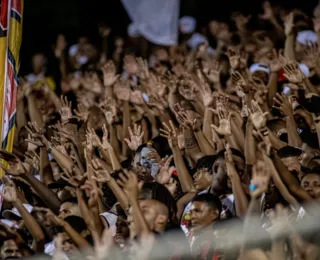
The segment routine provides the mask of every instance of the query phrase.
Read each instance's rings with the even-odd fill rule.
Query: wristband
[[[50,155],[52,151],[52,147],[50,145],[47,149],[47,151]]]
[[[259,187],[255,184],[251,184],[250,183],[249,188],[250,191],[254,191]]]

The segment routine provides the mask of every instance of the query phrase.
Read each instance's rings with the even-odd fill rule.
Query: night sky
[[[106,22],[114,29],[111,36],[125,35],[127,26],[131,22],[122,6],[121,0],[25,0],[22,52],[22,72],[26,72],[29,68],[31,55],[36,52],[41,51],[47,53],[50,51],[58,33],[65,34],[69,43],[75,43],[77,39],[80,35],[88,35],[93,42],[97,41],[97,25],[101,22]],[[196,17],[200,26],[205,24],[212,19],[218,19],[227,20],[231,12],[239,10],[245,13],[262,12],[261,6],[263,1],[257,0],[238,1],[234,0],[224,0],[220,1],[210,0],[181,0],[181,5],[180,16],[189,15]],[[308,0],[306,1],[270,1],[278,3],[282,2],[285,6],[302,8],[308,12],[312,11],[313,7],[317,4],[318,0]]]

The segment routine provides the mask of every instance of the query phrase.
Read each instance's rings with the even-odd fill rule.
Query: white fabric
[[[316,33],[310,30],[305,30],[307,31],[302,31],[297,33],[297,36],[296,41],[300,43],[301,44],[305,45],[309,45],[309,42],[313,43],[317,43],[317,38],[318,38]]]
[[[18,229],[19,227],[16,223],[10,220],[6,219],[0,219],[0,222],[11,228],[15,228]]]
[[[179,28],[182,33],[191,33],[195,31],[196,27],[196,21],[193,17],[187,16],[183,16],[185,17],[180,18],[179,23]]]
[[[56,250],[54,241],[52,241],[46,244],[45,245],[44,253],[48,255],[53,256]]]
[[[189,47],[193,49],[197,48],[198,45],[204,43],[207,39],[206,37],[199,33],[194,33],[188,41],[187,43]]]
[[[79,45],[77,44],[73,45],[69,48],[69,54],[70,56],[74,56],[78,53],[79,49]]]
[[[302,63],[300,63],[299,66],[300,69],[306,77],[309,77],[310,75],[310,71],[308,67],[308,66]]]
[[[250,72],[253,73],[257,71],[261,71],[265,72],[269,74],[270,73],[270,69],[265,65],[264,64],[254,63],[256,64],[252,64],[250,67]]]
[[[177,44],[178,34],[178,26],[179,4],[180,6],[179,0],[121,0],[126,10],[132,21],[132,23],[128,31],[133,33],[131,36],[141,35],[154,44],[163,45],[169,46]]]
[[[108,212],[103,212],[105,213],[101,213],[100,216],[103,216],[106,220],[108,222],[109,228],[112,232],[112,235],[115,236],[116,234],[116,230],[117,216],[116,214]]]
[[[21,217],[21,216],[18,210],[15,207],[10,210],[4,210],[2,214],[3,217],[8,219],[10,218],[10,214],[13,214],[19,217]],[[32,212],[33,206],[32,206],[29,204],[23,204],[23,205],[25,208],[29,213]]]
[[[29,73],[26,77],[29,84],[30,83],[32,84],[37,82],[38,81],[42,80],[44,77],[44,75],[42,73],[37,75],[36,75],[32,73],[30,75]]]

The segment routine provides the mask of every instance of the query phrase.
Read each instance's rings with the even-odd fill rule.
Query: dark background
[[[120,0],[25,0],[23,32],[23,40],[21,53],[22,61],[21,69],[22,74],[26,73],[30,68],[30,58],[34,53],[39,51],[47,53],[51,50],[57,34],[62,33],[66,35],[69,44],[74,44],[80,35],[88,35],[93,42],[97,42],[97,25],[101,22],[106,22],[113,29],[111,36],[125,36],[128,24],[131,22],[122,5]],[[187,15],[193,15],[197,20],[199,25],[205,24],[212,19],[216,19],[227,20],[233,11],[240,11],[246,13],[258,13],[262,12],[262,5],[263,1],[257,0],[238,1],[234,0],[181,0],[180,16]],[[313,8],[317,5],[318,0],[306,0],[302,1],[269,1],[289,8],[295,7],[300,8],[311,14]]]

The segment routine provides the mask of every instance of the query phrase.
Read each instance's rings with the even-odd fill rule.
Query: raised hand
[[[279,95],[281,94],[277,93],[273,100],[274,100],[275,104],[279,106],[274,106],[272,107],[280,111],[285,117],[294,115],[293,114],[293,109],[289,99],[288,98],[288,97],[283,94]]]
[[[235,70],[239,68],[240,64],[240,54],[235,50],[231,48],[229,48],[226,54],[227,54],[231,68]]]
[[[268,190],[268,186],[270,179],[270,175],[269,171],[265,166],[264,162],[259,160],[258,160],[256,164],[254,165],[252,175],[251,183],[249,187],[251,197],[258,197],[260,196]]]
[[[257,130],[264,128],[266,125],[266,116],[268,113],[269,112],[264,112],[264,113],[256,101],[252,100],[251,104],[252,106],[252,108],[250,112],[251,119],[254,126]]]
[[[114,61],[108,61],[104,66],[103,64],[102,70],[103,74],[104,86],[111,86],[116,82],[120,75],[116,75],[116,68],[113,62]]]
[[[61,96],[61,108],[59,112],[60,112],[62,122],[66,122],[72,117],[71,106],[71,102],[68,101],[67,97],[65,97]]]
[[[197,84],[191,79],[189,78],[185,78],[185,79],[180,81],[178,85],[178,90],[180,95],[187,100],[192,101],[193,99],[194,101],[196,97],[195,92],[197,88]]]
[[[103,195],[103,193],[101,189],[99,188],[94,180],[86,180],[84,184],[84,185],[81,186],[80,189],[88,192],[89,194],[88,206],[91,207],[99,202],[100,199]],[[90,165],[89,167],[91,167]]]
[[[87,177],[87,174],[86,174],[82,176],[75,175],[75,172],[73,170],[69,170],[64,168],[63,170],[63,174],[61,174],[60,178],[64,180],[69,183],[72,187],[77,188],[79,188],[85,181]]]
[[[247,84],[246,80],[243,77],[237,70],[236,72],[232,73],[231,77],[236,86],[236,92],[238,96],[238,97],[243,98],[245,95],[247,88],[246,89]]]
[[[260,19],[267,20],[273,20],[275,18],[274,13],[272,9],[271,5],[269,1],[267,1],[263,3],[264,14],[260,15],[259,16]]]
[[[131,92],[130,97],[130,102],[137,105],[141,105],[145,103],[144,102],[142,95],[142,92],[139,90],[135,90]]]
[[[228,112],[225,108],[221,107],[219,107],[218,110],[219,123],[219,127],[215,126],[217,125],[212,124],[211,127],[220,135],[226,136],[231,135],[231,118],[232,114]]]
[[[142,183],[139,183],[138,180],[137,176],[135,173],[124,170],[124,172],[119,174],[119,180],[117,181],[118,183],[123,189],[127,196],[129,200],[136,200],[138,197],[139,192],[142,185]]]
[[[292,34],[295,26],[294,21],[294,13],[292,12],[286,17],[284,25],[284,29],[286,37],[287,37]]]
[[[287,62],[284,66],[284,72],[285,70],[284,76],[292,83],[298,84],[299,83],[304,82],[302,81],[306,78],[302,71],[300,69],[297,62],[295,61],[287,61]]]
[[[128,55],[124,57],[124,70],[128,73],[133,75],[137,75],[139,72],[139,66],[135,57],[131,55]]]
[[[25,154],[25,162],[29,164],[30,166],[39,171],[40,167],[40,156],[34,151],[27,151]]]
[[[108,228],[105,228],[100,239],[99,234],[93,234],[94,243],[95,259],[102,260],[108,258],[109,255],[111,250],[110,250],[113,244],[113,235],[114,235],[112,230]]]
[[[131,91],[127,81],[119,81],[114,87],[114,94],[116,95],[117,99],[125,101],[129,101],[130,99],[130,95]]]
[[[177,131],[172,121],[170,120],[168,125],[164,122],[162,122],[164,129],[160,129],[160,135],[166,138],[167,138],[169,144],[171,148],[176,147],[178,144],[177,135]]]
[[[124,139],[124,140],[132,151],[136,151],[138,148],[142,143],[143,138],[144,134],[144,131],[141,130],[141,126],[136,124],[134,124],[133,127],[133,132],[131,127],[128,127],[129,134],[130,136],[130,140],[127,138]]]
[[[94,129],[87,129],[87,138],[90,138],[90,142],[92,143],[93,147],[98,147],[102,146],[102,144],[99,137],[97,135]]]
[[[275,208],[276,209],[269,210],[267,215],[270,220],[272,224],[268,231],[271,237],[271,238],[275,239],[280,237],[284,237],[287,234],[291,233],[293,230],[290,223],[290,218],[288,209],[284,208],[282,204],[277,204]]]
[[[104,124],[102,128],[103,133],[102,142],[102,148],[106,150],[112,148],[112,147],[108,140],[108,131],[106,125]]]
[[[26,127],[30,135],[31,139],[27,139],[26,141],[31,143],[39,147],[46,146],[48,143],[48,141],[44,135],[42,129],[39,128],[36,122],[29,122],[27,127],[26,125]]]
[[[215,60],[209,63],[210,64],[205,65],[203,71],[204,71],[211,82],[216,84],[220,83],[220,74],[221,70],[219,61]]]
[[[102,112],[103,112],[108,124],[110,125],[113,124],[114,121],[117,115],[116,101],[113,99],[107,99],[107,100],[100,104],[100,108]]]
[[[145,60],[141,58],[137,58],[137,62],[139,67],[139,76],[142,80],[146,80],[149,79],[149,71],[148,62]]]
[[[92,168],[93,166],[95,176],[93,177],[92,178],[98,182],[101,183],[105,183],[110,182],[111,178],[112,178],[109,172],[103,166],[100,161],[101,160],[95,159],[93,160],[92,161]]]
[[[179,104],[175,104],[174,109],[174,110],[177,120],[182,127],[186,129],[195,130],[197,129],[197,120],[195,119],[191,119],[189,115],[187,113]]]
[[[172,166],[170,168],[170,164],[173,159],[173,155],[169,156],[171,157],[167,157],[163,159],[162,160],[163,163],[160,163],[161,165],[159,172],[156,176],[156,180],[158,183],[165,184],[169,183],[172,174],[172,170],[175,168]]]
[[[4,187],[3,192],[0,192],[0,196],[6,201],[10,203],[15,203],[18,199],[16,188],[15,184],[14,183],[8,176],[4,176],[2,179],[4,184]]]
[[[16,176],[22,175],[26,173],[25,167],[23,165],[20,159],[16,156],[4,150],[0,150],[0,159],[2,159],[9,165],[7,166],[6,166],[1,163],[0,164],[0,168],[2,169],[8,174]]]

